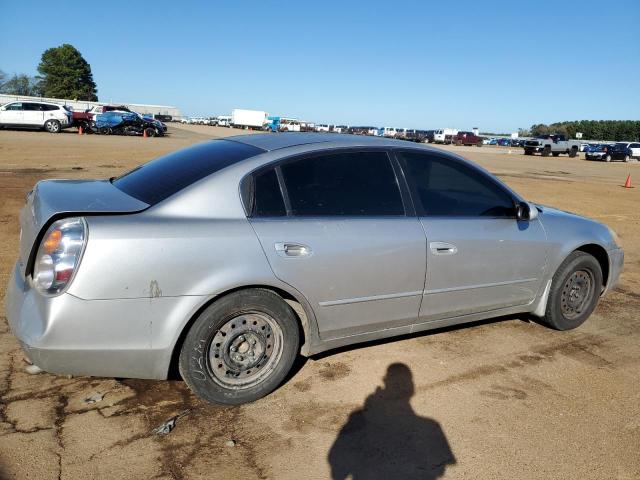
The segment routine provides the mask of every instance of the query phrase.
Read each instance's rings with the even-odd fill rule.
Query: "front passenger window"
[[[402,152],[397,155],[404,160],[408,178],[413,181],[415,195],[419,204],[421,215],[431,216],[462,217],[515,217],[515,209],[514,200],[508,192],[495,182],[486,176],[461,162],[423,153]]]

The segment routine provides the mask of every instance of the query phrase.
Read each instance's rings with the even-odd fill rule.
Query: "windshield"
[[[129,195],[150,205],[154,205],[192,184],[230,165],[264,152],[264,150],[242,143],[225,140],[214,140],[171,153],[142,165],[112,181],[116,187]]]

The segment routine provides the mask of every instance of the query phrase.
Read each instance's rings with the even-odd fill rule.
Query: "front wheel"
[[[547,147],[544,147],[541,155],[544,157],[546,157],[550,156],[552,152],[550,147],[546,146]]]
[[[609,156],[608,153],[605,157],[605,161],[607,162],[611,162],[612,158],[610,154]]]
[[[290,370],[299,351],[299,331],[295,314],[289,305],[275,293],[264,289],[249,289],[232,293],[215,302],[201,313],[189,330],[183,344],[179,359],[179,370],[186,383],[200,398],[213,403],[235,405],[254,401],[267,395],[280,385]]]
[[[575,251],[568,256],[558,269],[553,277],[545,314],[544,321],[552,327],[558,330],[567,330],[576,328],[586,321],[596,307],[601,293],[603,281],[602,272],[599,262],[591,255],[580,251]]]
[[[625,162],[629,162],[629,155],[625,155],[623,161]]]
[[[61,130],[61,125],[59,121],[50,119],[45,122],[44,126],[45,130],[49,132],[50,133],[59,133]]]

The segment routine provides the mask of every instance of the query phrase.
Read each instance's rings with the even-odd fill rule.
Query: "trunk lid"
[[[128,195],[117,188],[108,180],[45,180],[37,183],[33,190],[27,196],[26,203],[20,214],[20,224],[21,228],[19,262],[21,271],[24,276],[35,243],[39,238],[43,228],[48,226],[54,219],[67,216],[91,214],[124,213],[134,213],[147,209],[149,205]]]

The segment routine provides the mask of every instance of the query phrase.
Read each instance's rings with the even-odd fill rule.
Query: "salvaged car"
[[[357,135],[307,133],[282,135],[258,134],[208,141],[148,162],[117,178],[106,180],[44,180],[28,194],[21,216],[20,251],[6,295],[7,319],[29,360],[46,371],[62,374],[164,379],[176,366],[191,389],[203,399],[228,405],[257,400],[281,385],[298,355],[309,356],[336,347],[511,314],[532,314],[559,331],[576,328],[590,316],[602,295],[616,286],[625,258],[615,232],[598,222],[549,207],[531,204],[485,170],[459,156],[417,143]]]
[[[108,111],[95,117],[95,128],[98,133],[108,135],[114,134],[125,135],[133,135],[162,136],[166,133],[167,128],[163,123],[150,117],[144,117],[134,112],[114,111]]]

